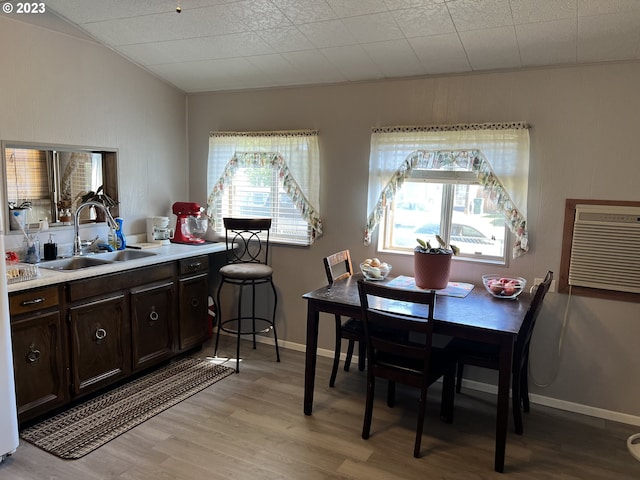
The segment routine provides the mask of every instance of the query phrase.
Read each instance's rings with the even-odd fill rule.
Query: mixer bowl
[[[202,216],[192,216],[188,218],[188,228],[191,235],[199,239],[203,238],[207,232],[208,226],[208,217]]]

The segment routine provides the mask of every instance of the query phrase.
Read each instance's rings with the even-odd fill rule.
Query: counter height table
[[[442,295],[436,297],[434,333],[499,345],[500,361],[497,403],[495,471],[504,472],[505,449],[509,414],[509,397],[514,343],[532,297],[529,293],[524,292],[516,299],[500,299],[492,297],[481,285],[475,287],[466,297],[460,298]],[[312,414],[320,312],[336,314],[348,317],[362,318],[357,282],[364,277],[359,274],[349,278],[304,294],[303,298],[307,300],[307,327],[304,402],[304,412],[307,416]],[[389,278],[382,283],[389,283]]]

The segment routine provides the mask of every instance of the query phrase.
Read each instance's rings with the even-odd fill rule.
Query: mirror
[[[47,220],[51,227],[70,225],[72,221],[72,214],[78,205],[88,198],[96,200],[111,199],[116,204],[109,209],[115,218],[118,214],[117,159],[117,151],[113,149],[36,144],[2,141],[2,164],[5,181],[3,187],[3,197],[7,215],[4,227],[5,232],[20,231],[20,227],[38,226],[39,221]],[[104,221],[89,209],[84,209],[82,223]]]

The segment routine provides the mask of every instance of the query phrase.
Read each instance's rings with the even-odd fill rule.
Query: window
[[[210,137],[208,173],[208,189],[210,193],[207,210],[217,234],[224,234],[223,217],[267,217],[272,219],[270,238],[272,242],[302,245],[310,245],[322,232],[322,224],[316,207],[319,195],[319,157],[316,131],[289,131],[285,132],[250,132],[246,133],[224,132],[213,132]]]
[[[421,238],[434,246],[438,245],[435,235],[440,235],[448,243],[457,246],[460,250],[459,258],[463,258],[502,263],[506,263],[505,240],[507,232],[503,216],[489,200],[487,194],[471,171],[466,175],[456,174],[457,180],[454,184],[447,172],[425,170],[408,177],[397,191],[393,200],[385,210],[384,218],[380,226],[379,249],[385,251],[412,252],[417,244],[416,238]]]
[[[459,247],[463,258],[505,263],[507,230],[514,234],[512,253],[515,258],[529,250],[526,220],[526,206],[528,183],[529,144],[528,125],[519,123],[511,124],[486,124],[421,127],[386,127],[373,129],[371,139],[371,152],[369,169],[368,218],[364,233],[365,245],[371,242],[373,232],[379,227],[378,236],[379,248],[389,251],[413,251],[418,237],[433,241],[438,233],[447,241]]]

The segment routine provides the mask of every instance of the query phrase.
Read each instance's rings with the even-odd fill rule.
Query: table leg
[[[502,341],[500,348],[499,373],[497,407],[496,436],[495,465],[495,471],[503,473],[504,469],[506,442],[509,412],[509,395],[512,365],[513,345],[513,340],[510,338]]]
[[[304,413],[311,416],[313,405],[313,400],[315,377],[317,354],[318,333],[319,321],[319,312],[315,307],[311,301],[308,301],[307,318],[307,332],[306,347],[305,370],[304,403]]]

